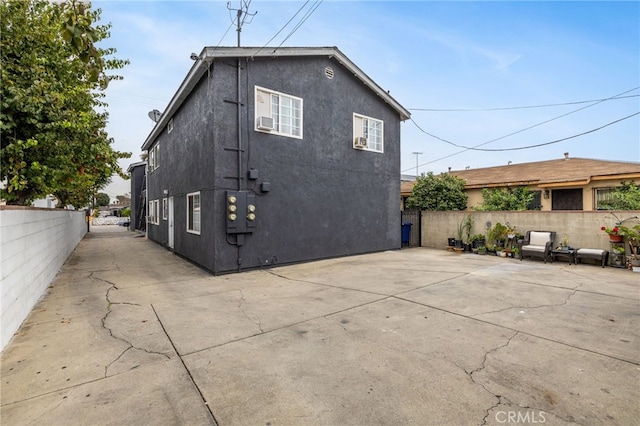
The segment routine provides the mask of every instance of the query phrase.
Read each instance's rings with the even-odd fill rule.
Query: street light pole
[[[416,180],[418,177],[418,157],[424,153],[420,152],[412,152],[413,155],[416,155]]]

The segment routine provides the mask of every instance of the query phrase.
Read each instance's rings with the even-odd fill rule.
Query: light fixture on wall
[[[163,192],[164,195],[168,195],[169,191],[166,189],[164,189]]]
[[[548,199],[549,197],[549,190],[547,189],[545,189],[543,195],[545,199]]]

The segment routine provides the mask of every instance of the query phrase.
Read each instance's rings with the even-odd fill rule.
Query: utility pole
[[[230,2],[227,2],[227,7],[229,11],[236,11],[236,19],[232,22],[235,24],[237,33],[237,47],[241,47],[241,34],[242,28],[245,22],[249,24],[250,24],[253,18],[257,13],[249,13],[248,11],[251,1],[243,0],[239,0],[239,9],[234,9],[230,7]],[[251,19],[247,22],[246,21],[248,17]]]
[[[416,155],[416,179],[417,179],[419,175],[418,174],[418,166],[419,168],[418,161],[418,156],[424,154],[421,152],[412,152],[413,155]]]

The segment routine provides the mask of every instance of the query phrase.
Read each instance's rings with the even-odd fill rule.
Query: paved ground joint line
[[[193,385],[197,391],[213,422],[213,425],[218,426],[219,424],[211,408],[202,391],[196,382],[191,372],[184,361],[181,355],[178,351],[173,341],[167,332],[155,308],[152,303],[151,307],[164,333],[171,344],[174,350],[184,369],[188,375]]]
[[[516,329],[471,316],[462,314],[434,306],[408,299],[396,296],[390,296],[390,297],[407,302],[430,308],[453,315],[464,318],[512,331],[516,332],[536,338],[579,350],[622,362],[633,365],[640,366],[640,362],[617,357],[567,343],[557,340]]]

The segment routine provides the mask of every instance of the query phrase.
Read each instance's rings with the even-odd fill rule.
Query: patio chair
[[[519,252],[521,261],[525,256],[534,257],[542,257],[546,264],[547,257],[551,258],[550,254],[555,240],[556,232],[552,231],[526,231],[525,238],[518,241]]]

